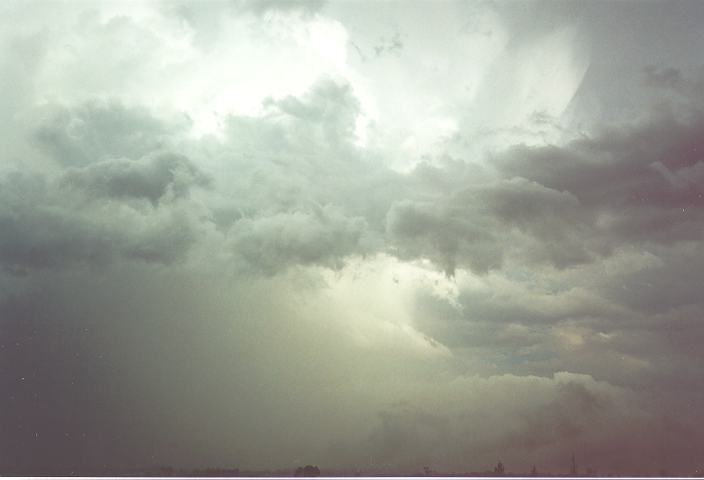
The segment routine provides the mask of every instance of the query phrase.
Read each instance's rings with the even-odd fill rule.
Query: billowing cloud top
[[[582,472],[701,474],[704,439],[704,355],[704,275],[704,70],[694,45],[704,44],[703,3],[405,2],[16,2],[0,6],[0,140],[3,146],[0,167],[0,473],[90,472],[159,465],[192,468],[215,466],[268,469],[316,464],[330,472],[486,471],[500,459],[511,472],[568,472],[573,453]]]

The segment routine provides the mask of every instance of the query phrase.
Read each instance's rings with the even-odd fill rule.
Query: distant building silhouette
[[[574,453],[573,453],[571,458],[570,475],[573,476],[577,476],[578,472],[578,470],[576,462]]]

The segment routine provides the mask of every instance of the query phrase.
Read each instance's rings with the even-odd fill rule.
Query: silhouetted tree
[[[494,469],[494,473],[498,474],[499,475],[503,475],[505,470],[504,467],[503,463],[500,461],[499,461]]]
[[[298,467],[296,470],[294,475],[297,477],[315,477],[320,476],[320,469],[316,466],[311,465],[307,465],[304,467]]]

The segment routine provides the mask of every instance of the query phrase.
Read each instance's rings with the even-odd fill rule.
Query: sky
[[[704,2],[689,1],[403,1],[8,1],[0,7],[0,471],[20,472],[170,465],[179,468],[291,469],[311,463],[331,472],[489,471],[500,459],[510,472],[568,472],[573,453],[581,472],[687,474],[704,471],[704,245],[704,43]]]

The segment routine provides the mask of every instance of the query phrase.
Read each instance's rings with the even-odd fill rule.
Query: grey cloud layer
[[[187,260],[194,247],[215,248],[231,271],[266,276],[281,274],[291,267],[316,265],[340,269],[350,257],[386,252],[404,259],[428,258],[449,275],[463,268],[504,284],[492,292],[461,286],[460,309],[435,301],[418,310],[418,328],[460,352],[469,351],[484,357],[488,371],[509,371],[520,358],[520,372],[549,375],[566,363],[575,371],[593,371],[617,384],[636,372],[635,386],[674,378],[697,353],[685,343],[698,328],[664,343],[654,336],[667,316],[691,302],[681,322],[700,311],[693,283],[686,283],[674,298],[668,286],[652,287],[647,297],[607,283],[655,282],[665,274],[696,276],[687,245],[701,236],[698,184],[698,113],[674,124],[660,118],[650,123],[556,147],[514,147],[495,159],[498,178],[486,172],[489,167],[465,167],[449,158],[435,166],[422,164],[406,175],[387,170],[354,145],[352,133],[356,104],[349,87],[325,80],[305,96],[269,102],[269,113],[260,119],[230,118],[223,143],[185,143],[186,155],[164,151],[162,146],[184,144],[181,138],[161,140],[162,130],[155,128],[152,136],[122,120],[129,108],[116,105],[100,112],[102,122],[85,122],[90,104],[74,110],[52,137],[42,125],[35,130],[43,148],[59,166],[55,176],[12,172],[5,176],[0,253],[5,271],[16,273],[127,261],[168,263]],[[595,434],[594,424],[609,424],[622,413],[558,381],[555,393],[546,393],[545,406],[509,417],[496,433],[472,420],[486,414],[460,410],[455,414],[470,419],[464,429],[488,431],[477,444],[465,444],[456,419],[424,413],[414,394],[407,394],[413,407],[383,412],[369,439],[373,454],[394,466],[428,461],[458,467],[468,450],[482,458],[503,450],[515,451],[515,462],[538,458],[549,465],[568,450],[554,450],[566,438],[584,440]],[[569,280],[571,272],[603,262],[637,246],[652,249],[654,257],[670,260],[612,276],[606,283]],[[658,360],[654,354],[646,355],[619,333],[637,324],[640,342],[652,342],[657,350],[677,353],[653,375],[637,381],[640,363]],[[544,292],[534,291],[510,273],[517,268],[564,270],[566,284]],[[219,171],[198,165],[188,157],[201,158],[214,153],[224,166]],[[590,420],[581,402],[593,402],[596,413],[604,410],[604,420]],[[652,430],[652,411],[628,428]],[[595,435],[586,455],[604,458]],[[615,369],[608,365],[626,354],[632,363]],[[655,447],[639,444],[632,447],[636,456]],[[124,125],[123,134],[106,137],[115,125]],[[342,462],[354,462],[350,458],[328,454]],[[467,181],[461,179],[475,171],[480,174]],[[524,390],[520,383],[506,389]],[[502,415],[518,407],[505,406]],[[153,118],[144,111],[139,118]]]
[[[170,199],[187,196],[193,186],[207,187],[210,179],[200,171],[183,155],[161,154],[135,161],[123,159],[115,159],[94,163],[82,169],[70,169],[62,178],[61,182],[63,186],[84,192],[89,196],[115,198],[131,198],[148,200],[154,205],[164,198]]]
[[[187,121],[176,119],[170,123],[160,121],[150,113],[148,109],[137,107],[127,107],[115,101],[109,103],[94,101],[90,101],[70,109],[62,106],[49,106],[35,113],[38,125],[33,129],[33,137],[36,143],[56,161],[66,165],[83,165],[110,158],[138,158],[157,149],[164,148],[167,140],[187,126]]]
[[[269,468],[311,462],[330,467],[366,465],[371,457],[378,468],[486,469],[498,458],[524,472],[533,462],[560,472],[575,449],[584,465],[616,472],[667,468],[691,474],[702,438],[704,387],[700,376],[704,277],[701,247],[704,224],[704,107],[699,76],[683,69],[642,65],[617,87],[645,89],[638,118],[571,131],[555,144],[512,144],[476,157],[460,155],[463,131],[436,142],[449,153],[413,158],[401,173],[387,154],[408,155],[397,145],[383,144],[382,125],[371,124],[366,141],[359,137],[365,91],[338,77],[321,77],[302,93],[268,97],[257,115],[222,115],[219,135],[194,135],[195,119],[144,100],[167,75],[156,66],[164,55],[161,37],[124,15],[103,23],[96,11],[82,16],[68,51],[92,52],[91,37],[114,48],[62,79],[102,72],[65,87],[65,98],[41,91],[39,81],[19,89],[20,79],[74,65],[72,54],[53,51],[59,26],[36,37],[10,29],[0,65],[12,65],[3,81],[19,94],[2,102],[9,151],[0,178],[0,449],[15,460],[0,465],[26,474],[32,466],[228,465]],[[160,6],[158,21],[189,29],[199,58],[214,50],[225,31],[222,22],[241,17],[255,28],[280,28],[278,20],[313,23],[340,6],[317,3],[237,2],[230,4]],[[567,23],[561,6],[535,23],[504,5],[493,12],[526,44],[551,32],[553,22]],[[408,62],[412,43],[391,33],[378,62]],[[601,31],[589,8],[581,17],[585,37]],[[142,38],[143,49],[135,52],[113,40]],[[585,86],[571,102],[575,112],[590,94]],[[377,284],[372,278],[384,268],[397,273]],[[597,74],[603,55],[585,78],[587,87]],[[75,12],[67,12],[55,25],[71,24]],[[165,70],[184,73],[187,61]],[[24,64],[17,59],[17,44],[28,57]],[[119,79],[119,65],[127,65],[128,78]],[[460,130],[477,119],[458,118]]]

